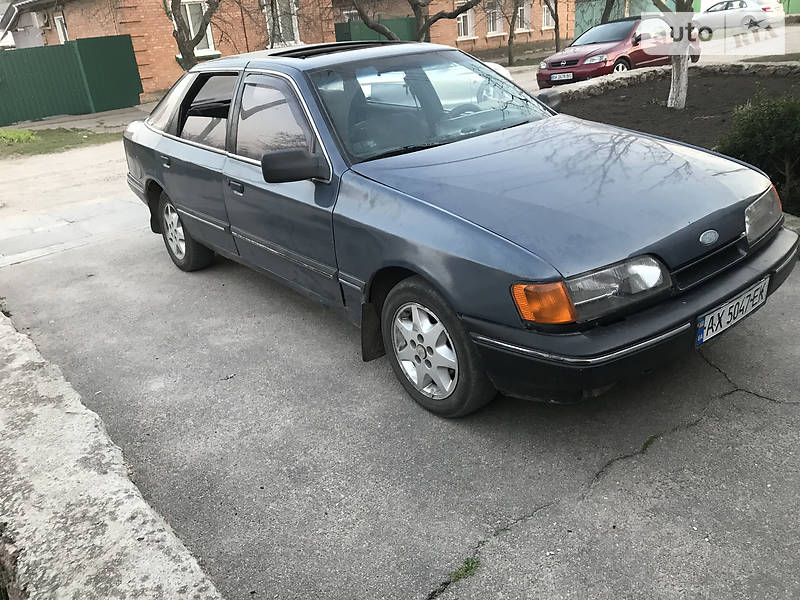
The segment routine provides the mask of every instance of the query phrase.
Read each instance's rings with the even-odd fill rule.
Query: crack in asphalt
[[[479,558],[480,551],[490,541],[510,531],[517,525],[522,522],[532,519],[540,512],[556,504],[558,500],[553,500],[540,505],[535,508],[530,512],[520,516],[511,519],[506,523],[494,529],[489,536],[481,539],[476,543],[468,558]],[[424,600],[434,600],[446,591],[453,582],[452,575],[443,581],[435,588],[428,593]]]
[[[680,423],[670,428],[650,436],[645,440],[641,447],[633,451],[616,456],[607,461],[592,477],[579,499],[585,501],[597,485],[615,464],[635,457],[645,455],[653,443],[675,433],[693,428],[699,425],[708,417],[708,413],[714,401],[725,398],[737,392],[743,392],[764,400],[780,404],[800,404],[800,402],[778,400],[739,386],[724,370],[713,362],[701,352],[697,352],[707,365],[718,372],[733,389],[715,396],[711,396],[701,411],[698,417],[690,421]],[[469,557],[478,558],[483,547],[492,540],[510,531],[519,524],[530,520],[537,516],[540,512],[565,500],[561,498],[547,502],[538,506],[532,511],[521,516],[510,519],[506,524],[495,529],[491,535],[478,541],[475,545]],[[440,597],[449,587],[453,582],[450,576],[427,594],[424,600],[434,600]]]
[[[734,389],[724,393],[718,397],[724,398],[738,392],[744,392],[760,399],[778,404],[786,404],[795,405],[800,404],[800,401],[782,400],[776,399],[740,386],[728,375],[726,371],[712,361],[703,353],[699,352],[700,357],[712,368],[719,372]]]

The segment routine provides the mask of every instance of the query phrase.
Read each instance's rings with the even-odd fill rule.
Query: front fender
[[[533,253],[471,222],[351,171],[343,175],[333,218],[334,235],[340,278],[345,286],[360,289],[362,303],[368,300],[369,284],[374,274],[387,267],[399,267],[421,275],[439,290],[457,314],[480,318],[510,326],[523,327],[510,293],[511,284],[521,281],[549,281],[561,279],[560,273]]]

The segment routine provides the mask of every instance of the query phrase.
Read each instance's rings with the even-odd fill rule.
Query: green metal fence
[[[362,21],[355,20],[347,22],[335,24],[335,33],[337,41],[360,41],[385,40],[385,37],[366,26]],[[386,26],[399,37],[400,40],[409,41],[416,41],[416,20],[412,17],[379,17],[378,22]]]
[[[72,40],[58,46],[49,46],[0,52],[0,126],[26,120],[32,120],[60,114],[84,114],[138,105],[142,87],[131,40],[129,35]]]

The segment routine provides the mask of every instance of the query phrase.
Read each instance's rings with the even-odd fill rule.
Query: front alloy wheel
[[[393,341],[395,356],[407,378],[419,392],[436,400],[444,399],[452,394],[457,384],[458,376],[458,361],[452,340],[447,330],[433,311],[416,302],[410,302],[403,305],[397,310],[394,318]]]
[[[407,393],[419,404],[435,414],[446,417],[464,416],[479,409],[493,398],[496,392],[485,372],[477,349],[458,317],[441,293],[421,277],[414,276],[403,280],[390,290],[381,307],[381,329],[384,346],[394,372]]]
[[[628,64],[624,61],[619,61],[613,65],[613,72],[617,73],[626,72],[629,70]]]

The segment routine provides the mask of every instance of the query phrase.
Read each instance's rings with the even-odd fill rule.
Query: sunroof
[[[270,56],[278,56],[298,58],[305,58],[320,55],[344,51],[366,48],[370,47],[405,43],[389,40],[384,41],[351,41],[309,45],[289,48],[282,50],[270,52]]]

